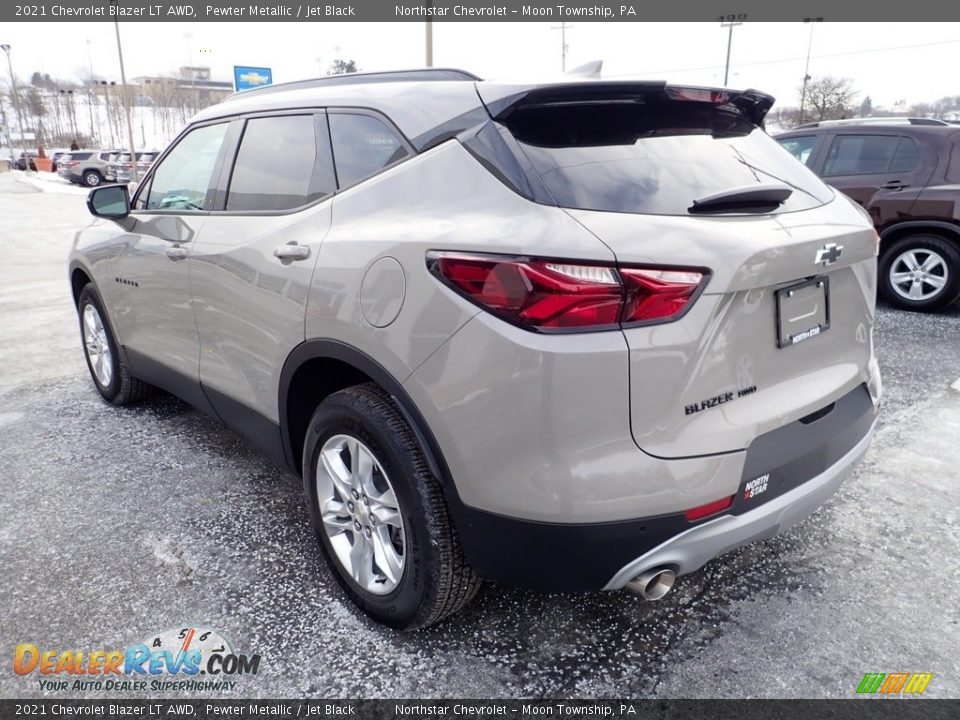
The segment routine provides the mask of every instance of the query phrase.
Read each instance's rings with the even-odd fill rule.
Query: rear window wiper
[[[688,209],[689,213],[704,213],[730,211],[751,212],[767,212],[781,205],[793,192],[793,188],[785,184],[779,183],[760,183],[744,186],[734,187],[696,199]]]

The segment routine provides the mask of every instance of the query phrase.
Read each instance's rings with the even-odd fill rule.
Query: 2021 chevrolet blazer
[[[462,71],[433,70],[349,76],[274,86],[242,93],[200,113],[153,166],[130,200],[123,186],[98,187],[87,200],[95,222],[77,234],[68,265],[86,357],[96,387],[107,401],[123,405],[160,386],[233,427],[303,479],[307,503],[326,557],[347,594],[372,617],[398,628],[425,627],[467,604],[483,578],[549,591],[631,590],[650,599],[665,595],[675,580],[726,551],[791,526],[821,506],[867,450],[879,405],[880,379],[872,348],[877,238],[864,212],[798,163],[759,127],[774,99],[761,93],[594,80],[532,85],[485,83]]]

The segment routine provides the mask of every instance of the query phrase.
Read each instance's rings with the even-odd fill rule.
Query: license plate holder
[[[820,276],[777,290],[775,294],[777,347],[783,349],[813,338],[829,329],[830,325],[830,310],[829,277]]]

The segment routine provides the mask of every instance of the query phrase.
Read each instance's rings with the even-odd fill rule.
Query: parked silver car
[[[303,480],[312,521],[336,577],[352,600],[377,620],[401,629],[430,625],[467,604],[483,578],[550,591],[630,590],[651,599],[663,596],[680,576],[737,546],[781,532],[813,512],[837,489],[869,447],[882,385],[873,348],[877,237],[863,211],[800,165],[759,127],[774,99],[761,93],[677,87],[662,83],[587,81],[532,86],[483,82],[463,71],[435,70],[348,76],[249,90],[201,112],[163,154],[129,200],[125,186],[97,188],[87,201],[96,221],[77,235],[68,264],[87,362],[97,391],[115,405],[140,400],[155,386],[171,391],[245,435]]]
[[[110,157],[119,151],[114,149],[105,149],[91,150],[84,150],[72,151],[58,159],[58,175],[75,183],[91,187],[98,186],[110,177],[108,166]]]
[[[107,181],[121,183],[130,183],[133,179],[133,163],[129,152],[111,154],[108,162]],[[158,154],[154,151],[137,151],[136,156],[137,179],[143,178],[152,165]]]

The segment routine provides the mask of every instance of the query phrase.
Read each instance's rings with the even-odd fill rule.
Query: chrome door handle
[[[175,261],[187,258],[188,254],[187,250],[184,247],[177,246],[166,248],[165,253],[171,260]]]
[[[310,253],[310,248],[306,246],[300,246],[294,240],[277,248],[274,252],[274,256],[282,260],[290,260],[288,261],[308,259]]]

